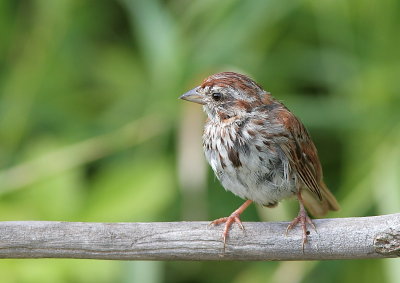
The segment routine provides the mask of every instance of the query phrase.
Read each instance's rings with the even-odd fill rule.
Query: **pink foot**
[[[225,222],[225,226],[222,234],[223,238],[224,248],[225,250],[226,242],[230,228],[231,227],[233,223],[237,223],[239,225],[240,229],[244,230],[244,227],[240,219],[240,215],[252,202],[251,200],[247,200],[246,202],[241,205],[238,209],[233,212],[230,216],[217,219],[211,222],[210,225],[218,225]]]
[[[210,225],[218,225],[222,223],[225,223],[225,226],[222,235],[223,237],[224,249],[226,245],[226,240],[228,236],[230,228],[232,225],[232,224],[236,222],[239,225],[240,229],[244,230],[244,226],[243,226],[238,213],[232,213],[229,217],[225,217],[217,219],[211,222]]]
[[[317,229],[316,228],[310,217],[308,215],[303,205],[301,197],[299,198],[300,204],[300,210],[298,215],[288,226],[286,230],[286,236],[290,230],[294,228],[299,223],[301,227],[303,232],[302,239],[302,247],[304,253],[304,247],[307,242],[308,242],[307,237],[309,233],[307,229],[307,224],[311,226],[315,231]]]

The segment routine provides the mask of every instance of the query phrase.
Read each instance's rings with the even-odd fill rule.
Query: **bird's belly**
[[[239,170],[234,174],[226,171],[220,179],[221,183],[225,189],[244,199],[249,199],[257,203],[268,206],[273,206],[280,201],[293,195],[294,193],[295,186],[292,186],[284,180],[278,176],[270,180],[261,182],[257,180],[259,178],[256,176],[264,173],[260,172],[246,173]]]
[[[284,161],[272,153],[258,152],[251,147],[247,154],[242,153],[240,159],[240,166],[235,166],[232,162],[226,161],[221,162],[221,152],[211,149],[205,151],[206,157],[216,175],[225,189],[244,199],[248,199],[263,205],[272,206],[281,200],[292,196],[296,191],[296,180],[289,171],[288,166],[284,166]]]

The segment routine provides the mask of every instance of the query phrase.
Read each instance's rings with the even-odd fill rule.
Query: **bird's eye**
[[[212,97],[215,101],[219,101],[222,97],[222,94],[217,92],[216,93],[212,93]]]

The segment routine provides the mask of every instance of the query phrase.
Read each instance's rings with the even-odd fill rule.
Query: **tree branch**
[[[313,260],[400,257],[400,214],[382,215],[384,216],[314,220],[318,232],[310,230],[309,241],[302,252],[300,227],[295,228],[285,237],[285,231],[288,223],[280,223],[250,222],[244,223],[245,230],[241,231],[236,225],[231,230],[225,251],[221,239],[222,227],[209,227],[207,222],[173,222],[151,223],[96,223],[32,221],[10,222],[0,222],[0,258],[75,258],[125,260]]]

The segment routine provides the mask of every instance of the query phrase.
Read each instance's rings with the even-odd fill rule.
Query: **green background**
[[[82,1],[78,0],[1,0],[0,5],[0,220],[96,221],[100,222],[210,220],[227,215],[239,206],[242,200],[223,190],[202,158],[200,135],[205,116],[200,107],[176,99],[180,94],[200,83],[203,78],[218,71],[234,70],[248,74],[289,107],[307,126],[317,146],[327,183],[341,204],[343,210],[328,217],[366,216],[399,212],[400,205],[400,55],[400,1],[330,0],[317,1],[163,0]],[[311,262],[128,262],[91,260],[43,259],[37,260],[0,260],[0,282],[357,282],[397,282],[400,277],[400,261],[391,259]],[[289,221],[296,215],[298,207],[295,201],[285,201],[277,208],[269,209],[252,206],[242,215],[243,221]]]

